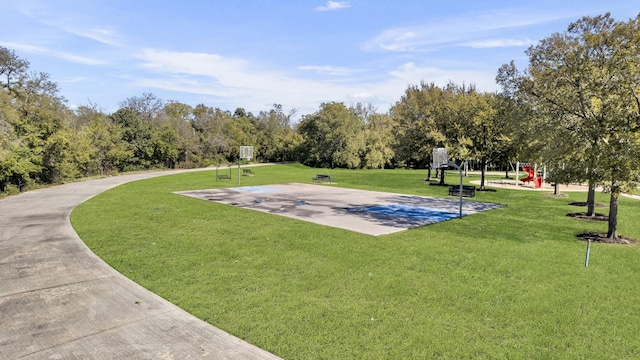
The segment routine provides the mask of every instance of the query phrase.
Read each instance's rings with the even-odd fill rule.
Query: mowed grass
[[[538,192],[499,189],[495,192],[477,192],[475,200],[507,204],[503,208],[385,236],[375,237],[268,214],[176,195],[174,191],[238,185],[236,180],[215,182],[215,170],[162,177],[125,184],[101,194],[77,207],[71,215],[73,226],[90,248],[118,271],[203,320],[286,359],[629,359],[640,358],[640,246],[592,244],[589,268],[584,267],[586,243],[578,241],[574,235],[587,231],[606,232],[606,223],[567,218],[566,214],[585,210],[567,203],[586,200],[586,193],[570,193],[568,198],[544,197]],[[308,183],[316,173],[329,173],[338,182],[335,186],[444,197],[448,189],[421,182],[427,171],[395,170],[319,170],[293,164],[255,168],[256,177],[242,177],[242,186],[296,182]],[[640,201],[620,198],[619,233],[640,240]],[[608,203],[608,194],[598,194],[597,202]],[[457,173],[452,171],[447,182],[457,183]]]

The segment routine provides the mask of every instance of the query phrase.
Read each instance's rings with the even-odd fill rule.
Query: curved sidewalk
[[[166,171],[120,176],[69,184],[51,188],[32,191],[0,200],[0,359],[187,359],[200,358],[223,359],[280,359],[275,356],[206,323],[192,316],[133,282],[110,267],[89,250],[71,227],[69,215],[75,206],[101,192],[129,181],[176,173],[181,171]]]

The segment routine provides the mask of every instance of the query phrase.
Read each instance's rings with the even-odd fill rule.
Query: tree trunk
[[[440,171],[440,182],[439,184],[443,186],[445,185],[445,173],[444,168],[441,168]]]
[[[431,167],[428,168],[427,181],[429,181],[431,180]]]
[[[616,188],[616,190],[612,189],[610,199],[609,213],[608,220],[608,227],[607,238],[614,239],[618,239],[617,230],[617,221],[618,203],[618,199],[619,193]]]
[[[508,167],[505,171],[505,179],[509,179],[509,169]]]
[[[589,180],[588,186],[587,205],[587,209],[586,216],[593,217],[595,216],[595,183],[593,180]]]
[[[554,183],[554,195],[556,196],[560,194],[559,189],[559,185],[556,181],[556,183]]]
[[[479,191],[485,191],[485,182],[486,164],[486,160],[484,157],[481,161],[481,181]]]

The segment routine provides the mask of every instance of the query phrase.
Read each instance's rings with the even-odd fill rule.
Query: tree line
[[[177,101],[164,101],[149,93],[124,99],[115,113],[106,114],[95,103],[70,109],[48,74],[30,72],[28,62],[9,49],[0,47],[0,73],[3,90],[0,96],[0,192],[20,191],[33,185],[57,183],[81,177],[141,169],[209,166],[237,162],[240,145],[253,145],[256,162],[298,161],[310,166],[333,168],[385,168],[402,167],[429,168],[433,147],[446,147],[451,159],[457,162],[476,161],[482,171],[481,191],[484,187],[484,171],[489,164],[505,166],[518,160],[543,163],[549,171],[549,181],[558,183],[585,182],[589,183],[588,214],[594,215],[594,190],[603,185],[611,194],[609,237],[616,237],[617,200],[620,192],[633,190],[639,178],[640,158],[640,37],[639,18],[619,22],[606,15],[583,18],[569,25],[566,31],[549,36],[527,50],[529,64],[525,70],[518,69],[512,61],[498,68],[496,79],[502,90],[492,93],[478,91],[474,85],[450,83],[442,87],[423,80],[417,85],[409,85],[399,100],[384,114],[367,104],[322,103],[316,112],[302,116],[294,123],[295,109],[287,110],[278,104],[255,115],[240,108],[232,112],[200,104],[194,107]]]

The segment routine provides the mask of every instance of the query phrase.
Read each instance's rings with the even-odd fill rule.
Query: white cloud
[[[60,28],[64,31],[73,35],[79,36],[104,44],[112,46],[122,46],[122,41],[120,37],[116,31],[112,28],[106,27],[97,27],[85,29],[77,28],[66,25],[60,25]],[[54,26],[56,24],[51,24]]]
[[[85,83],[91,81],[92,81],[92,79],[87,77],[72,77],[68,78],[65,78],[57,80],[57,82],[62,83]]]
[[[341,2],[333,1],[329,0],[326,5],[323,6],[319,6],[314,9],[317,11],[331,11],[349,8],[350,6],[349,2]]]
[[[358,92],[347,94],[347,98],[353,101],[358,102],[369,102],[377,100],[377,96],[373,93],[364,91],[366,92]]]
[[[400,65],[382,74],[378,70],[374,73],[355,69],[350,70],[351,76],[342,77],[338,80],[314,73],[319,70],[328,71],[343,68],[328,66],[301,66],[297,68],[314,71],[312,77],[296,77],[287,72],[261,68],[255,63],[241,59],[203,53],[175,52],[161,50],[147,49],[140,54],[143,69],[149,70],[149,73],[142,72],[135,78],[130,79],[132,85],[149,89],[156,89],[202,95],[206,102],[229,108],[243,107],[250,111],[265,109],[276,103],[298,108],[300,114],[308,114],[316,111],[321,103],[335,101],[347,104],[358,102],[370,103],[384,112],[399,99],[410,84],[419,84],[422,80],[443,86],[452,81],[458,84],[475,84],[480,91],[497,91],[493,73],[464,64],[459,64],[454,67],[434,66],[409,62]]]
[[[423,80],[429,83],[432,82],[439,86],[445,86],[448,82],[453,82],[457,84],[475,84],[479,91],[495,91],[499,89],[495,81],[495,75],[484,70],[475,70],[469,66],[458,68],[447,68],[424,65],[420,66],[412,62],[409,62],[390,72],[396,82],[404,82],[405,84],[403,91],[410,84],[418,85]]]
[[[243,103],[246,108],[262,108],[270,106],[274,103],[291,104],[308,109],[312,103],[316,106],[322,102],[333,100],[328,95],[342,92],[346,94],[345,90],[338,90],[326,82],[316,81],[311,79],[295,78],[284,72],[260,68],[242,59],[226,57],[214,54],[165,51],[161,50],[145,49],[140,56],[143,61],[142,67],[153,72],[152,76],[135,79],[133,83],[138,86],[220,97],[223,101]]]
[[[75,63],[87,65],[103,65],[108,63],[106,61],[77,55],[69,53],[52,50],[45,47],[38,46],[25,44],[6,42],[0,42],[3,46],[21,52],[32,54],[49,56],[58,58],[70,61]]]
[[[147,74],[141,72],[138,77],[130,79],[132,85],[149,89],[156,89],[202,95],[211,103],[226,104],[231,108],[241,106],[250,111],[267,108],[275,102],[298,108],[300,114],[315,112],[321,103],[335,101],[348,103],[357,102],[370,102],[377,106],[385,108],[400,97],[408,82],[402,81],[392,84],[362,80],[355,76],[341,77],[339,82],[315,72],[319,71],[345,73],[360,73],[364,71],[330,66],[301,66],[297,69],[313,70],[312,77],[296,77],[287,72],[261,68],[254,63],[241,59],[203,53],[175,52],[151,49],[146,49],[140,54],[141,68],[151,71]]]
[[[91,9],[95,2],[85,2],[84,7],[80,6],[74,11],[64,11],[64,5],[54,3],[46,1],[39,1],[31,2],[22,0],[19,4],[21,14],[39,23],[68,34],[88,39],[104,44],[112,46],[122,46],[123,41],[121,36],[114,26],[96,24],[102,22],[104,14],[97,8],[94,8],[98,11],[94,14],[82,13],[87,7]]]
[[[159,72],[164,72],[181,74],[200,75],[216,78],[222,82],[231,76],[237,80],[239,75],[247,73],[247,62],[241,59],[219,56],[221,55],[190,52],[178,52],[150,49],[144,49],[139,57],[145,61],[143,67]]]
[[[410,26],[386,29],[376,36],[363,44],[361,49],[367,51],[421,52],[434,50],[446,45],[456,45],[460,43],[470,44],[476,42],[482,46],[482,41],[476,39],[489,37],[507,29],[515,29],[567,18],[574,15],[560,14],[532,14],[521,11],[517,13],[502,12],[479,14],[464,14],[457,18],[449,18],[428,23],[424,25]],[[484,47],[490,44],[485,42]]]
[[[385,51],[416,51],[425,50],[427,46],[442,42],[447,42],[446,36],[438,36],[426,27],[422,28],[413,27],[415,28],[402,28],[385,30],[379,35],[365,44],[362,49],[370,51],[382,50]]]
[[[516,39],[491,39],[487,40],[472,41],[461,45],[477,48],[486,48],[509,47],[520,47],[532,45],[532,41],[529,39],[520,40]]]
[[[308,65],[306,66],[299,66],[298,69],[302,70],[306,70],[313,71],[320,74],[332,75],[343,76],[351,75],[354,71],[350,69],[344,67],[326,66],[316,66]]]

